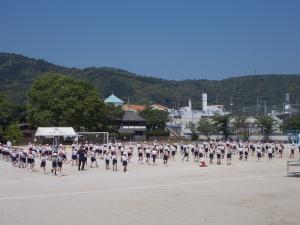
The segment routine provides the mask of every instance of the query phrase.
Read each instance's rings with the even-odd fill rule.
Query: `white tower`
[[[207,95],[208,94],[204,93],[202,95],[202,109],[204,112],[207,111]]]
[[[192,105],[191,98],[189,98],[188,104],[189,110],[192,110]]]
[[[285,96],[284,110],[287,112],[290,112],[290,106],[289,97],[289,93],[286,93]]]

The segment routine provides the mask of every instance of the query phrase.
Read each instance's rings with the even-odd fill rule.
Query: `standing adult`
[[[84,170],[85,162],[85,151],[83,147],[81,146],[78,152],[77,153],[79,161],[78,166],[78,170],[81,171],[79,170]]]

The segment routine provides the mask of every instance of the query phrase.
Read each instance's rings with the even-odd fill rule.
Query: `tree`
[[[147,121],[146,122],[148,130],[164,130],[167,122],[168,120],[168,112],[155,109],[153,109],[149,106],[146,106],[146,108],[138,114]]]
[[[299,113],[294,115],[293,114],[290,118],[289,115],[285,116],[283,119],[282,130],[286,132],[286,131],[291,130],[300,130],[300,115]]]
[[[228,139],[230,133],[229,126],[231,114],[228,114],[222,115],[218,113],[216,113],[213,117],[212,119],[216,128],[218,131],[223,133],[225,139]]]
[[[275,119],[271,116],[267,115],[268,116],[260,116],[255,119],[257,119],[256,124],[261,128],[262,132],[262,133],[268,141],[269,136],[271,133],[274,127],[277,123]]]
[[[188,124],[188,128],[190,129],[191,133],[191,141],[197,141],[199,138],[197,131],[197,127],[194,123],[190,122]]]
[[[238,135],[241,133],[242,133],[245,140],[247,138],[246,131],[247,124],[246,123],[246,119],[248,119],[244,116],[238,116],[233,119],[235,119],[233,123],[234,126],[237,132],[237,136]]]
[[[0,95],[0,125],[2,128],[8,125],[12,119],[12,106],[7,100],[4,95]]]
[[[124,114],[124,111],[121,106],[116,106],[112,104],[106,104],[105,109],[104,115],[103,125],[102,129],[111,132],[116,132],[116,131],[119,127],[119,121],[121,121]]]
[[[24,121],[25,110],[20,106],[17,106],[7,101],[7,100],[4,95],[1,95],[0,93],[0,142],[3,138],[4,132],[11,123],[15,120],[17,120],[21,119],[23,123]]]
[[[36,80],[31,89],[28,96],[28,120],[33,127],[42,126],[70,126],[74,127],[78,130],[82,128],[92,131],[103,125],[105,106],[104,102],[100,98],[96,91],[95,87],[88,83],[71,78],[61,74],[47,73]]]
[[[209,120],[206,118],[201,118],[198,122],[197,130],[201,133],[207,136],[209,136],[213,131],[213,125],[210,120]]]
[[[18,128],[18,123],[16,122],[14,122],[10,124],[7,128],[4,133],[4,137],[5,139],[13,142],[16,143],[20,142],[22,139],[22,133],[19,127]]]

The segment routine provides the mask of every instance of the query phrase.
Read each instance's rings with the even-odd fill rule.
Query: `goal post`
[[[108,144],[109,140],[109,132],[77,132],[76,140],[77,146],[78,148],[79,146],[79,144],[84,144],[88,142],[90,145],[90,143],[97,144]]]

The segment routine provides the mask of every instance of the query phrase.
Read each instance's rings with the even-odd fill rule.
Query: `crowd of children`
[[[231,164],[233,155],[236,155],[240,161],[247,161],[249,156],[256,157],[257,161],[266,156],[270,162],[276,156],[282,159],[284,148],[284,144],[277,142],[273,143],[253,142],[215,141],[196,143],[186,143],[182,142],[178,143],[135,143],[123,144],[119,142],[115,143],[101,144],[94,144],[86,142],[85,144],[73,144],[69,161],[68,154],[65,147],[61,145],[55,147],[47,145],[37,145],[29,143],[26,148],[14,148],[9,140],[5,145],[0,144],[0,156],[3,160],[11,162],[14,167],[25,168],[33,170],[37,161],[39,162],[43,172],[46,173],[46,168],[49,162],[52,175],[62,175],[63,164],[69,164],[72,166],[77,166],[79,171],[84,169],[89,164],[91,168],[99,166],[100,160],[104,160],[105,169],[110,170],[112,165],[112,171],[118,171],[118,161],[123,167],[123,172],[127,172],[129,164],[132,160],[133,155],[136,154],[138,164],[156,165],[158,159],[163,161],[163,165],[167,166],[170,159],[174,160],[177,155],[180,157],[182,162],[188,161],[192,158],[194,162],[205,162],[206,158],[208,159],[210,164],[214,163],[216,158],[216,164],[221,165],[225,160],[227,165]],[[289,158],[295,158],[295,151],[297,147],[295,143],[291,143]],[[299,151],[300,155],[300,148],[298,145]]]
[[[33,170],[38,160],[40,162],[40,166],[45,174],[46,172],[47,162],[51,162],[51,173],[54,175],[62,175],[62,168],[64,163],[67,162],[67,153],[65,148],[61,145],[57,147],[49,146],[48,144],[44,146],[40,145],[37,145],[29,143],[26,148],[14,147],[10,144],[12,143],[8,141],[6,145],[0,144],[0,156],[3,160],[7,161],[11,161],[13,166],[16,167]]]

